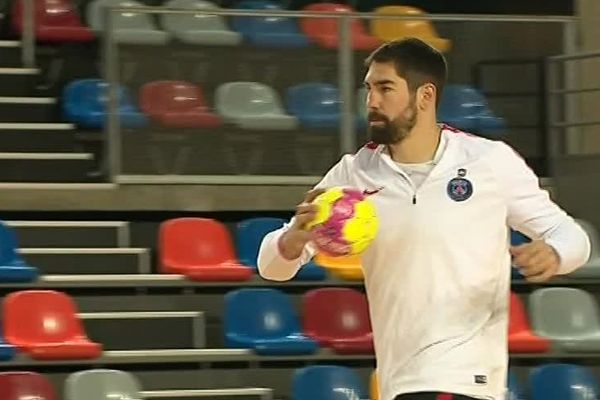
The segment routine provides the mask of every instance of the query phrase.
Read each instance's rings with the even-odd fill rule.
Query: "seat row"
[[[165,44],[171,37],[185,43],[205,45],[238,45],[243,42],[258,46],[279,47],[306,47],[312,44],[328,49],[336,49],[339,45],[339,34],[336,20],[332,18],[287,18],[281,17],[239,16],[228,18],[204,13],[218,8],[213,2],[202,0],[171,0],[165,4],[164,8],[189,10],[190,14],[160,14],[160,30],[151,14],[137,13],[115,13],[112,24],[116,39],[121,42],[143,44]],[[95,0],[87,5],[87,21],[90,27],[83,25],[72,0],[36,0],[35,30],[38,40],[50,42],[84,42],[94,40],[96,35],[101,35],[106,29],[103,9],[107,7],[141,7],[142,3],[129,0]],[[362,21],[352,20],[350,29],[352,47],[357,50],[373,50],[383,42],[397,38],[415,36],[421,38],[442,51],[448,51],[451,45],[450,41],[439,37],[432,24],[426,20],[405,20],[373,19],[369,33]],[[283,9],[279,2],[264,0],[246,0],[235,3],[235,9],[269,12]],[[331,2],[307,5],[302,11],[340,13],[354,11],[349,5]],[[400,6],[388,6],[376,9],[375,13],[383,15],[420,15],[424,12],[416,7]],[[23,9],[22,0],[14,2],[12,17],[14,31],[21,35],[23,28]]]
[[[128,88],[121,86],[117,89],[119,104],[118,108],[121,126],[128,128],[142,127],[151,122],[168,128],[216,128],[227,122],[248,130],[287,130],[299,128],[337,130],[341,123],[341,96],[337,87],[331,83],[308,82],[292,86],[285,91],[285,106],[274,88],[258,82],[230,82],[221,84],[216,90],[214,102],[216,114],[209,105],[202,86],[184,81],[155,81],[144,84],[139,91],[137,105]],[[505,128],[503,119],[493,115],[483,95],[476,89],[467,85],[448,85],[442,98],[438,117],[439,121],[471,133],[496,134],[503,132]],[[63,118],[84,128],[95,129],[103,128],[107,117],[106,93],[108,85],[100,79],[84,79],[71,82],[63,90]],[[367,121],[366,104],[367,91],[361,88],[356,92],[356,124],[361,130],[366,128]]]

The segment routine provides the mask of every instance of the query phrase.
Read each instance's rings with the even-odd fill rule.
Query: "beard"
[[[375,112],[369,112],[368,117],[368,122],[377,121],[382,123],[382,125],[369,125],[369,134],[372,141],[377,144],[389,145],[399,143],[409,135],[416,123],[417,109],[414,101],[412,99],[410,103],[405,109],[400,116],[392,120],[382,114]]]

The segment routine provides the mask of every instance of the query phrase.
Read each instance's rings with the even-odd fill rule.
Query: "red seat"
[[[77,315],[76,307],[71,298],[64,293],[46,290],[30,290],[10,293],[4,300],[4,325],[6,341],[24,352],[28,353],[31,358],[43,360],[78,359],[88,359],[98,357],[102,352],[102,345],[89,341]]]
[[[304,332],[324,347],[330,347],[339,354],[370,354],[374,352],[373,339],[366,296],[358,291],[346,288],[321,288],[311,290],[304,295],[303,302],[303,316]]]
[[[187,82],[177,81],[156,81],[145,84],[140,91],[140,106],[144,113],[151,117],[151,119],[160,124],[168,127],[181,128],[215,128],[221,126],[222,122],[220,118],[212,112],[206,105],[202,91],[200,87]]]
[[[50,42],[88,42],[94,40],[94,35],[90,29],[82,25],[80,18],[71,0],[34,0],[35,14],[35,33],[36,37],[39,41]],[[12,21],[13,29],[17,34],[21,35],[23,30],[23,7],[22,0],[15,0],[12,10]]]
[[[339,45],[339,37],[337,19],[333,18],[312,18],[309,17],[301,19],[300,24],[302,30],[310,39],[320,46],[329,49],[337,49]],[[355,50],[373,50],[383,43],[379,39],[368,34],[362,21],[355,18],[350,21],[351,40],[352,46]],[[306,6],[303,10],[309,12],[325,12],[334,13],[353,12],[354,10],[347,5],[334,3],[318,3]]]
[[[510,299],[510,315],[508,340],[509,344],[509,352],[522,353],[539,353],[548,351],[551,344],[549,340],[538,336],[531,330],[523,304],[517,294],[511,292]]]
[[[46,377],[38,373],[32,372],[22,372],[17,371],[13,372],[4,372],[0,373],[0,399],[5,400],[23,400],[27,399],[44,400],[59,400],[54,387]]]
[[[253,274],[252,268],[241,264],[236,257],[231,237],[226,227],[216,220],[200,218],[180,218],[167,221],[161,225],[159,242],[160,252],[160,267],[162,273],[169,273],[182,274],[191,279],[205,281],[241,281],[250,279]]]

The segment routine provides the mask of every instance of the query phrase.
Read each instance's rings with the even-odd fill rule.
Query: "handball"
[[[319,251],[327,255],[336,257],[341,256],[357,255],[363,252],[371,243],[377,234],[379,223],[374,204],[360,191],[355,189],[335,187],[327,190],[316,198],[313,202],[318,208],[316,216],[305,228],[311,232],[312,239]]]

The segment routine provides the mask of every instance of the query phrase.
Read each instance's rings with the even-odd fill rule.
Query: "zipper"
[[[417,200],[416,193],[414,193],[412,199],[412,204],[415,205],[416,205]]]

